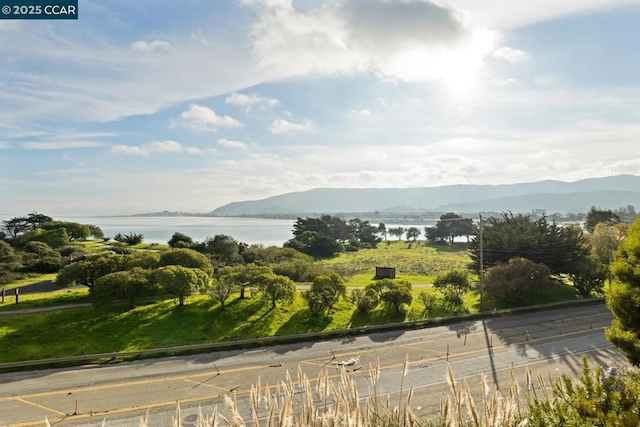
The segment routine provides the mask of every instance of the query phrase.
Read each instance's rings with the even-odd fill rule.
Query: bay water
[[[118,233],[127,234],[132,232],[144,235],[144,243],[155,243],[166,244],[175,232],[179,232],[189,236],[195,241],[202,241],[206,238],[221,234],[232,236],[237,241],[249,244],[261,244],[267,246],[280,246],[293,237],[293,225],[296,220],[282,219],[219,217],[175,216],[144,217],[116,216],[87,216],[83,217],[61,216],[55,216],[56,220],[75,222],[99,226],[106,236],[112,238]],[[417,227],[424,236],[424,224],[388,224],[387,229],[400,226],[407,228],[413,226]],[[9,215],[1,215],[0,220],[10,219]],[[389,236],[390,241],[396,237]],[[377,222],[371,222],[377,226]]]

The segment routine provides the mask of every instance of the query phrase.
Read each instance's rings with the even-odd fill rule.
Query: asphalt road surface
[[[285,345],[250,350],[234,351],[124,363],[116,365],[0,374],[0,426],[44,426],[46,417],[53,426],[100,426],[105,419],[107,426],[136,426],[148,410],[150,426],[170,426],[179,401],[182,426],[194,426],[198,406],[209,415],[217,404],[223,414],[223,397],[232,392],[236,394],[240,411],[248,415],[248,396],[251,385],[259,379],[272,385],[284,380],[287,370],[295,377],[299,367],[311,378],[316,378],[320,370],[325,369],[335,378],[339,377],[339,369],[346,369],[357,382],[361,398],[369,394],[369,365],[379,363],[381,369],[378,390],[397,399],[401,384],[405,390],[414,385],[413,406],[415,415],[424,416],[437,412],[442,397],[448,395],[449,387],[446,381],[446,364],[450,365],[457,380],[467,379],[473,391],[479,388],[480,374],[484,373],[489,383],[508,393],[511,372],[523,382],[526,368],[533,373],[580,375],[584,355],[594,364],[627,366],[623,356],[605,339],[603,330],[611,323],[612,316],[603,303],[584,306],[500,317],[417,330],[387,332],[320,342]],[[360,358],[357,364],[341,367],[335,363]],[[405,356],[409,362],[409,374],[403,378],[402,373]]]

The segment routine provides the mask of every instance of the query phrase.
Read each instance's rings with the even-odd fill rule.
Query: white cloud
[[[480,1],[476,0],[440,0],[444,5],[469,12],[480,24],[499,30],[507,30],[559,18],[565,16],[577,14],[600,12],[631,5],[638,5],[638,0],[570,0],[566,1],[550,0],[523,1],[503,0]]]
[[[495,85],[501,87],[518,85],[520,82],[516,79],[512,78],[508,78],[506,79],[493,79],[492,82]]]
[[[173,120],[171,123],[171,127],[183,127],[199,131],[217,131],[217,127],[228,127],[235,128],[243,126],[241,122],[227,115],[219,116],[214,110],[207,107],[195,104],[191,104],[188,110],[181,113],[179,119]]]
[[[363,119],[368,118],[372,116],[372,114],[370,110],[362,109],[364,110],[349,110],[347,113],[348,116],[354,118],[359,119]]]
[[[216,141],[217,144],[224,147],[232,148],[247,149],[247,145],[243,142],[234,140],[224,139],[226,138],[221,138]]]
[[[226,97],[225,102],[227,104],[244,107],[246,112],[249,113],[254,106],[261,105],[267,108],[272,108],[278,104],[278,100],[271,98],[261,97],[256,94],[243,94],[235,92]]]
[[[278,119],[273,122],[270,127],[271,133],[276,134],[283,134],[293,132],[309,132],[315,130],[315,125],[314,121],[308,119],[301,123],[296,123],[292,122],[282,119]]]
[[[105,145],[104,143],[96,141],[68,140],[69,141],[61,140],[59,141],[52,141],[48,142],[40,141],[30,141],[21,143],[21,147],[24,149],[33,150],[55,150],[68,149],[101,147]]]
[[[108,151],[113,154],[137,155],[146,157],[152,154],[157,154],[178,153],[182,152],[190,154],[200,154],[203,152],[196,147],[187,147],[183,146],[178,142],[170,140],[164,141],[154,141],[147,144],[130,146],[128,145],[115,145]]]
[[[306,13],[296,11],[290,1],[261,2],[260,17],[253,27],[251,34],[254,54],[260,65],[282,77],[286,76],[372,74],[384,80],[423,81],[447,77],[454,73],[469,73],[481,66],[483,56],[494,49],[495,35],[476,26],[468,17],[453,10],[427,1],[346,0],[341,2],[327,3]]]
[[[171,49],[172,45],[168,42],[159,40],[154,40],[150,42],[142,41],[137,41],[131,44],[130,48],[135,51],[146,52],[152,52],[156,50],[162,50],[166,51]]]
[[[503,46],[496,49],[492,52],[492,56],[506,61],[510,63],[519,63],[524,62],[530,59],[530,57],[528,53],[524,51],[505,46]]]
[[[0,142],[0,149],[6,149],[10,147],[10,145],[6,143]]]

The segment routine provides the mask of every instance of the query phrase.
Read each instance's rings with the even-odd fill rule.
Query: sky
[[[316,188],[401,188],[464,184],[505,184],[552,179],[566,181],[640,172],[640,0],[437,0],[187,0],[183,1],[145,0],[79,0],[79,20],[0,20],[0,215],[21,215],[35,211],[51,215],[111,215],[161,211],[208,212],[224,204]]]

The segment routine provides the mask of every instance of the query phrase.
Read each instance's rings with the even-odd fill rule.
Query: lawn
[[[414,284],[425,284],[432,283],[436,276],[443,272],[454,269],[467,269],[471,261],[466,244],[444,245],[430,245],[424,242],[394,242],[389,241],[380,243],[376,249],[365,249],[355,252],[345,252],[334,258],[318,261],[323,265],[334,270],[347,279],[347,286],[365,286],[370,283],[375,275],[375,267],[396,267],[396,278],[407,280]]]
[[[241,301],[236,294],[231,297],[224,309],[209,296],[194,296],[187,299],[184,306],[180,307],[172,300],[143,303],[130,311],[125,304],[103,308],[83,308],[52,312],[24,314],[2,318],[0,329],[0,361],[4,362],[65,356],[126,351],[274,336],[338,329],[454,315],[454,311],[445,307],[440,300],[435,309],[426,312],[418,294],[424,292],[440,295],[434,288],[413,289],[413,301],[406,314],[397,313],[393,308],[381,304],[366,315],[358,313],[350,303],[341,300],[327,316],[312,317],[299,293],[293,303],[280,305],[272,311],[258,295]],[[557,284],[555,288],[539,293],[533,302],[539,303],[578,298],[571,287],[565,284]],[[465,295],[464,306],[455,310],[456,314],[479,312],[479,295],[474,290]],[[513,306],[484,298],[485,310],[506,308]]]

